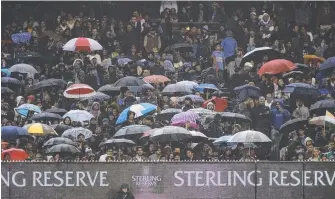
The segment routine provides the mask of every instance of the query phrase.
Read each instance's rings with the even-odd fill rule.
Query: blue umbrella
[[[21,136],[30,136],[28,132],[24,129],[20,127],[14,126],[4,126],[2,127],[1,128],[1,139],[8,140],[14,140]]]
[[[120,124],[125,122],[127,121],[128,113],[130,112],[134,112],[135,114],[135,118],[136,118],[147,115],[148,114],[156,110],[157,108],[158,107],[154,105],[149,103],[143,103],[139,104],[135,104],[129,107],[122,111],[116,122],[116,124]]]
[[[230,140],[232,136],[228,135],[230,136],[222,136],[216,139],[213,143],[214,145],[218,146],[222,144],[226,143]]]
[[[206,90],[204,89],[211,90],[220,90],[213,84],[199,84],[199,85],[195,87],[195,91],[196,90],[200,92],[204,92]]]
[[[127,58],[120,58],[117,60],[119,65],[124,65],[132,61],[131,59]]]
[[[249,98],[250,97],[254,98],[258,98],[262,95],[261,92],[260,88],[246,84],[246,85],[241,86],[234,88],[234,91],[237,96],[238,96],[239,100],[243,101]]]
[[[16,33],[11,35],[12,41],[17,44],[20,43],[24,43],[29,42],[29,41],[31,38],[31,33],[27,32],[23,32],[25,33]]]
[[[27,117],[29,112],[31,111],[37,113],[41,113],[41,109],[37,106],[32,104],[22,104],[22,105],[14,109],[16,113],[17,113],[26,117]]]
[[[9,69],[4,68],[6,69],[1,69],[1,73],[3,73],[7,76],[5,77],[9,77],[11,74],[12,73],[7,70]]]
[[[333,57],[331,57],[329,58],[321,64],[319,69],[321,70],[325,70],[331,68],[335,68],[335,56]]]
[[[321,94],[319,90],[313,86],[308,84],[302,83],[292,83],[288,85],[283,89],[284,94],[285,93],[290,93],[295,96],[302,97],[310,97],[315,98],[320,97]]]

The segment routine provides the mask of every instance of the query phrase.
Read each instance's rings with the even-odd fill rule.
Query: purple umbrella
[[[196,113],[192,111],[189,111],[185,112],[179,113],[173,116],[171,120],[171,122],[175,123],[188,121],[192,122],[191,121],[195,122],[194,121],[200,118],[200,116]]]

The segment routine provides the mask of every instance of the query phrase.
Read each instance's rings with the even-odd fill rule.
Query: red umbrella
[[[90,97],[95,94],[95,90],[91,87],[89,85],[83,84],[73,84],[64,91],[64,96],[68,98],[83,98]]]
[[[290,71],[296,68],[296,66],[290,61],[283,59],[276,59],[265,63],[259,70],[258,73],[260,76],[266,74],[272,74],[272,75],[281,73],[285,72]]]
[[[80,37],[81,38],[76,38],[72,39],[66,43],[63,47],[63,50],[66,51],[80,51],[89,52],[98,50],[102,50],[103,48],[98,42],[92,39],[88,38]]]
[[[29,158],[30,157],[29,154],[27,154],[24,150],[16,148],[12,148],[2,151],[1,155],[1,159],[4,160],[4,159],[7,160],[25,160]]]
[[[148,83],[163,83],[169,81],[170,81],[170,79],[162,75],[150,75],[152,76],[147,76],[143,78],[144,81]]]

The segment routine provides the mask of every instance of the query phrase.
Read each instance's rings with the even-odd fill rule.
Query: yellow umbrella
[[[309,59],[320,61],[318,62],[323,62],[326,60],[324,58],[316,56],[317,55],[305,55],[302,57],[306,60],[311,60]]]
[[[57,132],[50,126],[46,125],[47,124],[37,123],[32,123],[34,124],[29,124],[24,126],[23,128],[27,130],[28,133],[33,135],[38,136],[53,135],[58,136]]]

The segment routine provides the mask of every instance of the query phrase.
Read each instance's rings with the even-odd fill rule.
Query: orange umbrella
[[[296,66],[291,61],[283,59],[277,59],[267,62],[259,69],[258,74],[261,76],[265,74],[270,74],[272,75],[281,73],[285,72],[290,71],[296,68]]]
[[[326,60],[324,58],[316,56],[317,55],[305,55],[302,57],[306,60],[315,60],[320,62],[324,62]]]
[[[16,148],[12,148],[2,151],[1,155],[1,159],[4,160],[25,160],[29,158],[30,157],[29,154],[27,154],[24,150]]]

